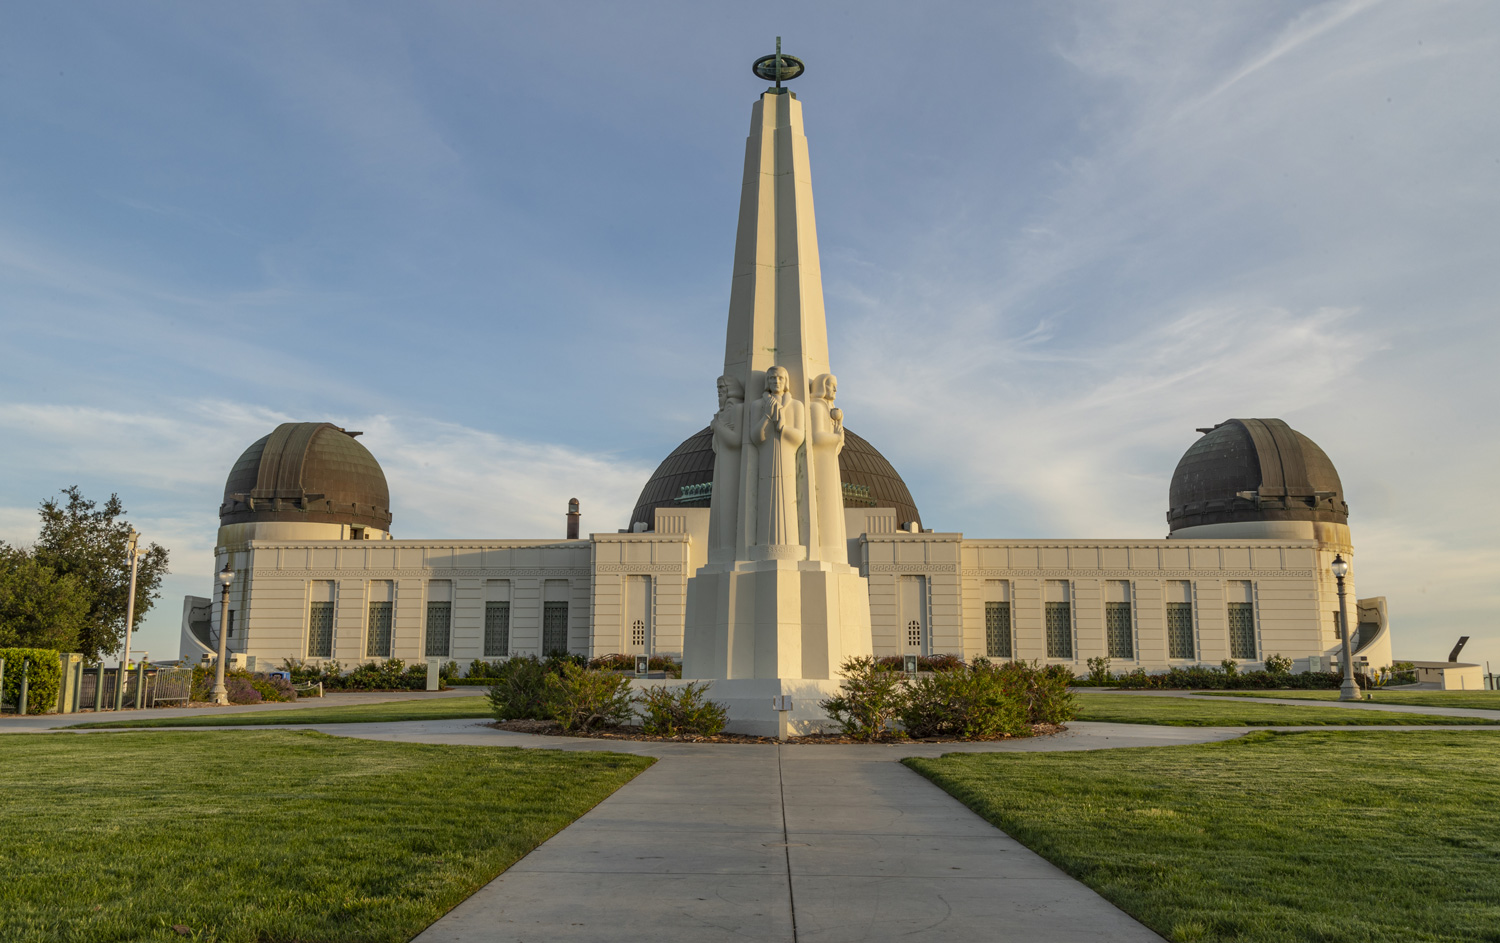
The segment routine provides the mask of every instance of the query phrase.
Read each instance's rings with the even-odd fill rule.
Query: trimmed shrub
[[[570,661],[561,663],[561,673],[546,673],[544,695],[548,714],[567,732],[619,725],[632,717],[632,699],[629,679],[613,672],[590,670]]]
[[[838,725],[845,735],[855,739],[874,740],[887,733],[888,723],[899,714],[905,705],[905,675],[868,656],[847,659],[841,666],[843,692],[819,704]]]
[[[243,669],[229,667],[225,674],[225,685],[230,704],[246,704],[294,701],[297,697],[292,683],[284,679],[273,679],[259,673],[253,674]],[[205,702],[211,700],[216,674],[214,666],[208,663],[201,663],[192,669],[191,695],[192,701]]]
[[[5,662],[2,700],[18,710],[23,665],[27,666],[27,713],[32,715],[56,711],[61,679],[60,653],[56,650],[37,648],[0,648],[0,658]]]
[[[1141,668],[1120,677],[1116,684],[1123,689],[1200,689],[1213,690],[1246,689],[1270,690],[1281,689],[1338,689],[1342,681],[1342,675],[1335,672],[1306,672],[1295,674],[1284,674],[1263,670],[1229,673],[1220,668],[1199,665],[1184,667],[1173,667],[1160,674],[1148,674]]]
[[[1088,672],[1087,681],[1094,685],[1110,685],[1114,680],[1110,670],[1111,659],[1107,657],[1096,657],[1087,659]]]
[[[679,688],[660,686],[647,687],[635,700],[641,709],[643,731],[649,735],[674,737],[682,735],[713,736],[722,731],[728,719],[726,706],[706,699],[706,694],[710,686],[708,682],[693,682]]]
[[[967,667],[961,656],[949,653],[926,656],[917,656],[917,670],[921,672],[958,670]],[[904,656],[898,655],[888,655],[875,659],[875,663],[883,668],[900,672],[904,672],[905,668]]]
[[[1066,665],[1041,666],[1037,663],[1012,661],[993,668],[1005,692],[1019,703],[1028,724],[1060,724],[1072,719],[1076,713],[1074,695],[1068,686],[1075,680]]]
[[[909,735],[915,737],[988,737],[1000,735],[1027,736],[1032,734],[1021,701],[1009,691],[1002,671],[985,662],[969,669],[942,671],[910,681],[905,690],[905,703],[898,714]]]
[[[499,665],[491,666],[495,679],[489,690],[489,699],[492,710],[498,720],[527,719],[548,719],[549,714],[545,697],[546,681],[549,674],[547,666],[533,656],[516,656]]]
[[[1264,660],[1265,669],[1269,674],[1281,676],[1290,674],[1293,664],[1293,659],[1279,654],[1271,654]]]

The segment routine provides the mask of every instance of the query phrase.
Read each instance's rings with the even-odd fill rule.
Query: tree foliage
[[[75,651],[88,613],[88,599],[72,576],[61,575],[36,560],[29,552],[0,543],[0,647],[19,647]]]
[[[125,509],[115,493],[101,506],[83,496],[77,485],[62,490],[60,498],[50,498],[40,505],[41,532],[31,555],[35,561],[58,576],[71,578],[89,606],[73,647],[92,660],[118,650],[124,636],[130,573],[128,551],[130,524],[124,519]],[[168,550],[151,542],[140,562],[137,574],[134,620],[137,625],[159,596],[163,576],[168,572]]]

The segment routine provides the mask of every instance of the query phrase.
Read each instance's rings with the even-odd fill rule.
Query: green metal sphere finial
[[[779,90],[783,81],[788,81],[803,74],[805,67],[801,59],[781,53],[781,37],[777,36],[775,54],[761,57],[752,64],[752,71],[757,77],[774,82]]]

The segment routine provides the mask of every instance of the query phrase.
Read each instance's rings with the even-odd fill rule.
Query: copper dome
[[[1211,428],[1181,457],[1170,482],[1168,518],[1171,530],[1200,525],[1260,521],[1304,521],[1347,524],[1348,509],[1336,469],[1320,446],[1279,419],[1230,419]]]
[[[654,510],[659,507],[709,507],[715,457],[712,447],[712,429],[706,427],[682,443],[661,463],[643,488],[631,518],[631,528],[639,521],[654,527]],[[897,523],[920,522],[920,515],[904,482],[890,463],[869,442],[845,428],[845,444],[838,457],[846,507],[892,508],[896,511]]]
[[[358,435],[326,422],[284,423],[246,449],[229,474],[220,511],[221,525],[258,522],[296,522],[343,524],[388,530],[392,519],[387,483],[381,467],[370,452],[353,437]]]

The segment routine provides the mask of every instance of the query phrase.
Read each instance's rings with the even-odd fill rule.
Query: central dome
[[[654,510],[659,507],[708,507],[715,463],[712,428],[706,427],[682,443],[661,463],[643,488],[631,518],[630,530],[639,522],[654,527]],[[904,482],[891,464],[868,442],[845,427],[845,445],[838,456],[845,508],[890,508],[895,510],[898,526],[913,522],[920,524],[920,515]]]

